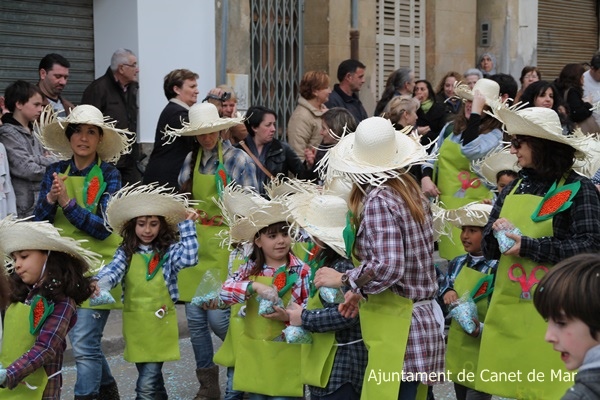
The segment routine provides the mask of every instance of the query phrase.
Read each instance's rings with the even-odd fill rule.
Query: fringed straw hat
[[[229,234],[231,243],[239,243],[252,242],[259,231],[268,226],[280,222],[287,222],[289,218],[289,212],[281,200],[269,200],[266,204],[262,204],[252,208],[246,217],[235,218],[230,226]]]
[[[184,136],[196,136],[220,131],[239,124],[243,122],[243,117],[235,118],[220,118],[216,106],[207,102],[194,104],[190,109],[188,115],[189,122],[183,121],[183,127],[179,129],[175,129],[167,126],[163,132],[167,140],[165,144],[173,142],[177,137]]]
[[[516,155],[510,153],[509,147],[501,147],[496,150],[489,153],[483,158],[478,160],[474,160],[471,164],[474,172],[485,180],[488,186],[493,187],[497,187],[497,174],[502,171],[511,171],[518,172],[522,168],[517,164],[518,160]]]
[[[275,199],[299,193],[316,192],[320,189],[315,184],[309,181],[296,179],[291,179],[280,174],[265,185],[265,192],[270,199]]]
[[[89,265],[96,265],[100,263],[100,256],[96,253],[87,249],[82,246],[87,240],[78,240],[60,235],[60,230],[47,221],[42,221],[18,220],[9,215],[0,221],[0,252],[8,256],[15,251],[32,250],[54,251],[65,253]]]
[[[117,233],[121,233],[125,224],[132,219],[142,216],[163,216],[169,225],[176,230],[178,223],[186,219],[188,209],[192,207],[196,202],[188,200],[185,194],[177,194],[174,189],[166,186],[159,186],[155,183],[146,185],[137,184],[125,186],[110,197],[105,213],[105,221],[109,228]]]
[[[477,89],[486,99],[486,104],[492,108],[496,108],[501,104],[500,93],[500,88],[498,83],[490,79],[482,78],[477,81],[472,89],[467,85],[460,82],[455,83],[454,91],[456,96],[462,99],[472,101],[474,97],[474,93]]]
[[[447,236],[451,238],[451,231],[450,227],[447,223],[446,216],[447,210],[439,205],[439,200],[436,199],[430,202],[430,206],[432,214],[433,226],[433,237],[434,241],[439,241],[442,236]]]
[[[586,148],[585,152],[587,156],[585,160],[576,160],[572,168],[575,171],[581,175],[591,179],[600,168],[600,142],[597,135],[591,135],[593,136],[582,145]],[[587,136],[578,128],[574,133],[575,137]]]
[[[465,226],[469,226],[484,227],[487,223],[492,209],[492,205],[485,204],[478,202],[473,202],[457,209],[451,209],[446,211],[445,219],[450,223],[458,228]]]
[[[350,193],[352,189],[353,182],[347,178],[343,176],[333,176],[328,178],[325,182],[323,188],[323,194],[335,195],[343,199],[349,203]]]
[[[241,186],[233,182],[224,187],[221,198],[213,198],[213,200],[220,209],[226,224],[230,226],[233,224],[236,218],[248,217],[254,208],[268,204],[268,200],[260,196],[250,188]]]
[[[73,152],[70,142],[65,133],[66,128],[70,124],[87,124],[96,126],[102,129],[103,134],[102,139],[97,147],[97,153],[102,160],[108,162],[114,162],[118,160],[121,155],[129,153],[132,145],[135,141],[135,133],[122,129],[115,128],[116,121],[112,121],[108,116],[105,117],[100,110],[91,105],[82,105],[76,106],[66,118],[59,118],[50,105],[45,108],[40,116],[39,129],[36,130],[36,135],[44,147],[64,159],[69,159],[73,156]]]
[[[333,174],[341,174],[360,184],[370,184],[374,186],[379,186],[389,179],[394,179],[406,173],[409,167],[416,164],[421,164],[432,157],[420,143],[418,139],[410,134],[413,128],[409,126],[401,131],[396,131],[389,120],[379,117],[370,117],[360,122],[355,132],[349,134],[344,137],[332,148],[325,155],[319,163],[317,168],[321,170],[326,167],[329,173],[330,168]]]

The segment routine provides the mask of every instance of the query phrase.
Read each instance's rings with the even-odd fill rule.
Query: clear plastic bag
[[[197,288],[194,296],[191,300],[190,303],[201,308],[205,306],[210,306],[210,304],[216,301],[217,305],[217,308],[225,308],[226,306],[220,298],[220,294],[222,286],[222,282],[218,279],[219,274],[218,270],[207,270],[203,276]]]
[[[321,298],[326,302],[335,304],[339,304],[345,301],[343,292],[340,288],[320,287],[319,291]]]
[[[286,343],[293,344],[312,344],[312,336],[310,332],[303,328],[299,326],[290,326],[285,327],[282,332],[285,339]]]
[[[269,298],[263,298],[258,295],[256,299],[259,303],[258,312],[259,315],[271,314],[275,312],[274,305],[282,308],[284,307],[283,302],[279,297],[274,301]]]
[[[96,296],[91,296],[89,302],[91,306],[97,306],[109,304],[112,304],[116,302],[114,298],[110,293],[111,287],[109,282],[108,277],[104,277],[97,281],[97,285],[101,292]]]
[[[499,246],[500,252],[504,253],[514,246],[515,240],[507,237],[505,233],[511,233],[520,236],[522,235],[521,231],[508,221],[503,221],[502,224],[501,229],[493,231],[493,236],[497,239]]]
[[[454,320],[456,320],[466,333],[472,334],[476,329],[476,325],[473,319],[478,319],[477,306],[468,292],[460,297],[457,301],[453,302],[450,306],[450,314]]]

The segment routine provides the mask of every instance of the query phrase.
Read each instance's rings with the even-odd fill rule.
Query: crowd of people
[[[5,89],[0,136],[0,254],[12,260],[0,272],[0,398],[60,399],[61,371],[67,336],[72,344],[77,373],[75,400],[120,399],[119,386],[101,349],[102,334],[111,310],[123,309],[124,359],[137,367],[136,399],[168,399],[162,367],[180,358],[176,303],[184,303],[199,387],[195,400],[238,399],[300,399],[308,388],[312,400],[360,399],[434,399],[433,385],[452,380],[458,400],[491,399],[493,395],[520,399],[599,398],[600,308],[600,219],[598,119],[593,106],[600,97],[600,53],[593,56],[588,72],[581,64],[567,64],[554,82],[542,81],[542,68],[525,66],[519,80],[496,71],[496,59],[490,52],[482,55],[476,69],[446,73],[436,87],[407,68],[398,68],[389,77],[371,118],[357,95],[365,81],[365,65],[356,59],[341,62],[333,89],[326,71],[307,71],[301,79],[297,107],[287,125],[287,141],[277,139],[277,113],[265,105],[252,105],[243,117],[237,110],[235,93],[227,86],[215,87],[199,102],[198,73],[185,69],[172,70],[163,79],[167,103],[157,120],[154,146],[146,170],[138,169],[137,117],[138,59],[131,50],[117,49],[105,74],[87,87],[77,107],[62,97],[71,64],[59,54],[48,54],[40,63],[38,85],[18,80]],[[219,387],[219,365],[228,368],[225,394]],[[436,246],[449,265],[443,269],[433,263]],[[216,353],[212,347],[211,331],[224,342]],[[579,370],[574,382],[566,377]]]

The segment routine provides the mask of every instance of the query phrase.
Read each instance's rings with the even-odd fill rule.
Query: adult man
[[[358,93],[365,82],[365,65],[357,60],[348,59],[342,62],[338,67],[337,76],[339,83],[334,85],[333,91],[329,94],[329,99],[325,104],[327,108],[340,107],[346,108],[355,117],[357,124],[368,116],[358,96]]]
[[[128,129],[134,137],[137,130],[138,107],[137,102],[138,82],[137,84],[139,70],[136,55],[130,50],[121,48],[115,51],[111,58],[111,63],[105,74],[91,83],[85,90],[82,97],[82,104],[91,104],[101,110],[103,114],[116,121],[116,127],[120,129]],[[132,147],[131,153],[121,156],[116,165],[121,174],[122,184],[140,182],[141,176],[137,166],[139,146],[136,141]]]
[[[590,62],[590,69],[583,74],[584,84],[583,82],[584,96],[590,103],[594,104],[600,100],[600,52],[595,53]],[[600,111],[594,111],[593,115],[598,124],[600,125]]]
[[[65,87],[68,81],[70,64],[68,60],[59,54],[51,53],[43,57],[39,64],[39,79],[38,86],[46,98],[44,105],[51,104],[53,108],[59,117],[66,117],[74,106],[73,104],[62,97],[61,94]]]

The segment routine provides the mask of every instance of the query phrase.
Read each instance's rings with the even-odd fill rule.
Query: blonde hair
[[[391,121],[394,126],[400,127],[399,123],[403,114],[407,111],[412,112],[416,112],[420,106],[418,99],[408,95],[401,95],[393,98],[389,101],[384,110],[384,118],[385,118]]]

